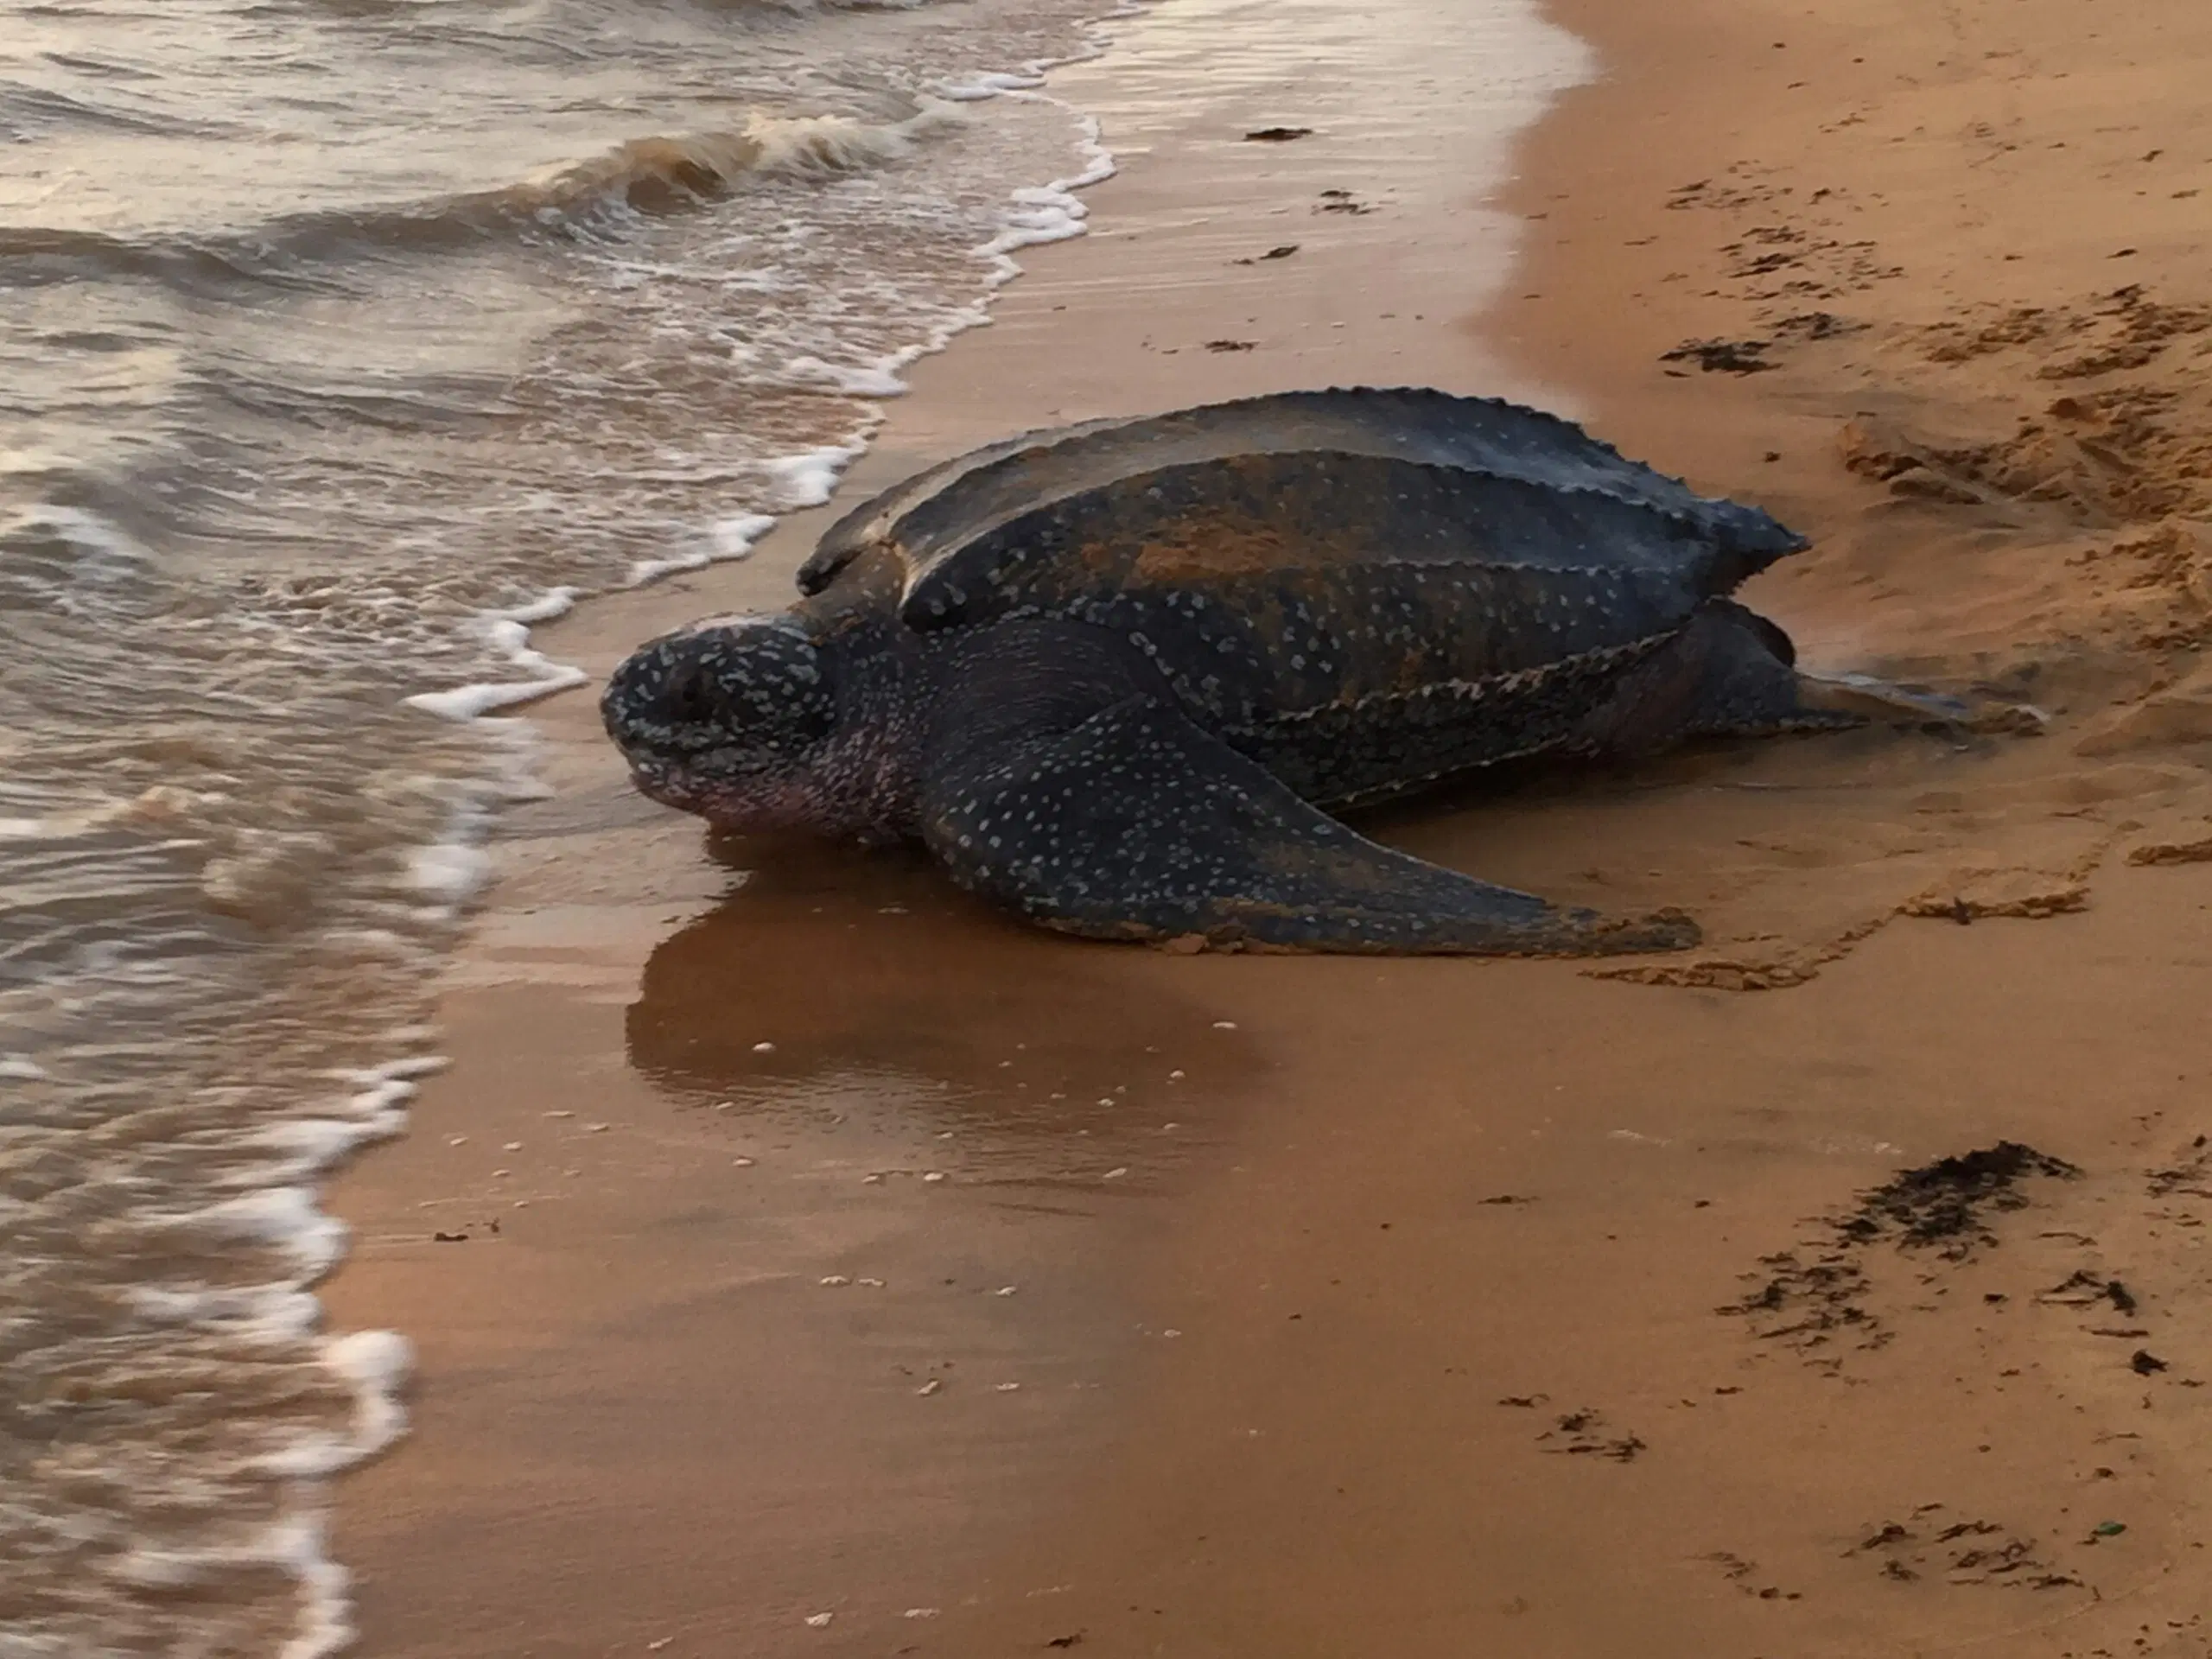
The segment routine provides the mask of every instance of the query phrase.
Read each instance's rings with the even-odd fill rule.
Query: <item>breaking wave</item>
[[[107,276],[153,277],[193,290],[212,281],[297,283],[315,266],[369,252],[415,253],[478,246],[491,238],[618,238],[633,230],[637,219],[690,213],[717,204],[755,177],[827,180],[911,157],[918,144],[962,127],[968,118],[960,103],[928,97],[902,118],[880,122],[843,114],[780,115],[755,111],[734,130],[639,137],[581,160],[553,165],[512,183],[410,203],[302,213],[239,231],[143,238],[91,230],[0,226],[0,286],[26,286]]]

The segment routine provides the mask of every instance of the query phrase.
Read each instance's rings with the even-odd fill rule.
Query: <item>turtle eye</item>
[[[668,707],[678,719],[702,722],[713,717],[718,710],[712,678],[703,666],[693,663],[678,669],[670,681],[665,694]]]

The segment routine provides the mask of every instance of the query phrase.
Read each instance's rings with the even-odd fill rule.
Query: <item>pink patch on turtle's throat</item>
[[[678,767],[632,766],[632,782],[640,793],[661,804],[704,818],[717,828],[744,831],[786,830],[821,830],[826,827],[820,791],[804,773],[758,776],[739,781],[700,777]]]

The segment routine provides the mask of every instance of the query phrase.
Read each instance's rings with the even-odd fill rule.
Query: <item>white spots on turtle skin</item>
[[[730,617],[693,626],[642,646],[610,676],[601,709],[611,736],[628,753],[684,758],[751,745],[766,757],[791,756],[827,733],[836,719],[836,705],[814,643],[803,626],[787,615]]]
[[[646,794],[728,827],[798,829],[832,836],[889,840],[912,834],[918,732],[927,712],[906,683],[931,650],[892,624],[843,628],[817,639],[801,617],[786,614],[715,619],[641,646],[610,678],[601,704],[608,730],[632,764],[637,784]]]
[[[1306,805],[1249,763],[1212,752],[1214,744],[1163,704],[1122,705],[1084,723],[1042,755],[1003,758],[988,766],[951,821],[939,821],[940,841],[972,853],[976,837],[1017,817],[1052,825],[1050,834],[1018,836],[1013,856],[951,864],[960,882],[1041,921],[1124,936],[1132,926],[1164,937],[1221,931],[1292,944],[1365,940],[1364,948],[1386,948],[1394,940],[1493,942],[1542,923],[1551,913],[1537,902],[1376,847]]]

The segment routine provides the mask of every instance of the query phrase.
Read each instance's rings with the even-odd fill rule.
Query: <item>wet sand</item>
[[[1619,911],[1678,902],[1707,923],[1705,949],[1627,966],[1168,957],[1031,936],[970,906],[918,861],[718,842],[627,797],[586,697],[540,706],[550,797],[509,821],[498,889],[443,1000],[453,1071],[425,1090],[410,1136],[359,1164],[334,1194],[358,1246],[328,1293],[335,1321],[406,1330],[421,1353],[413,1440],[343,1487],[338,1530],[369,1653],[1516,1655],[2205,1654],[2203,1234],[2208,927],[2207,453],[2202,219],[2212,143],[2196,103],[2212,27],[2183,3],[2085,18],[2078,4],[1644,8],[1573,0],[1558,16],[1601,48],[1608,73],[1544,120],[1502,206],[1529,215],[1527,256],[1502,294],[1479,291],[1511,225],[1454,191],[1469,155],[1374,88],[1269,62],[1193,101],[1171,6],[1055,90],[1106,115],[1126,170],[1091,194],[1094,235],[1035,256],[989,327],[924,364],[842,499],[1007,428],[1300,384],[1411,379],[1560,401],[1632,453],[1772,507],[1819,543],[1746,596],[1790,626],[1812,667],[1904,676],[2040,709],[2044,732],[1883,732],[1689,754],[1625,774],[1518,778],[1376,832],[1484,876]],[[598,674],[643,635],[705,611],[779,603],[823,514],[783,526],[751,562],[589,607],[540,642]],[[2047,1155],[1945,1168],[1861,1203],[1912,1169],[2010,1141]],[[1281,145],[1241,138],[1272,124],[1317,129]]]

